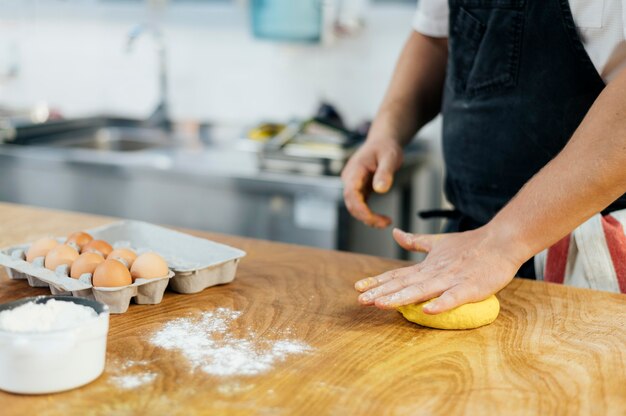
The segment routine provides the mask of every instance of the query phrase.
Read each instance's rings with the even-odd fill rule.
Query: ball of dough
[[[408,320],[423,326],[440,329],[471,329],[480,327],[492,323],[498,316],[500,309],[499,301],[494,294],[483,301],[465,304],[449,311],[434,315],[430,315],[423,312],[423,306],[435,299],[417,304],[407,305],[399,307],[398,311]]]

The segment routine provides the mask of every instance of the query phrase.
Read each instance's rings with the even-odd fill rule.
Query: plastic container
[[[138,304],[159,304],[168,285],[173,291],[186,294],[199,292],[209,287],[230,282],[235,278],[237,266],[240,260],[246,253],[235,248],[144,222],[134,221],[121,221],[86,231],[96,239],[112,242],[115,247],[131,247],[138,252],[154,251],[165,259],[171,271],[167,276],[154,279],[139,279],[130,286],[115,288],[107,288],[93,287],[90,275],[83,275],[79,280],[68,277],[69,267],[61,266],[54,271],[43,268],[43,258],[36,259],[31,264],[25,260],[25,254],[30,244],[16,245],[0,250],[0,265],[6,266],[10,279],[27,279],[31,287],[49,287],[52,294],[78,296],[97,300],[107,304],[111,313],[125,313],[133,299]],[[60,242],[65,241],[65,237],[59,237]]]
[[[293,42],[305,42],[315,43],[320,42],[322,36],[323,20],[323,0],[252,0],[251,7],[251,21],[253,34],[256,38]]]
[[[64,296],[38,296],[0,305],[0,312],[12,309],[29,302],[45,303],[52,299],[71,302],[93,308],[99,316],[73,328],[44,332],[11,332],[0,330],[0,389],[13,393],[28,394],[42,394],[59,392],[76,388],[91,382],[102,374],[105,364],[107,335],[109,323],[109,308],[102,303],[78,297]]]

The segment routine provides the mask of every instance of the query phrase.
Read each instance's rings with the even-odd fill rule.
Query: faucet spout
[[[168,101],[167,86],[168,88],[167,58],[166,47],[163,34],[160,29],[155,25],[139,24],[132,27],[128,33],[126,43],[126,49],[127,53],[132,52],[133,47],[137,39],[145,33],[151,35],[155,43],[158,61],[158,84],[159,92],[157,105],[146,121],[146,125],[156,127],[169,128],[171,124],[169,117]]]

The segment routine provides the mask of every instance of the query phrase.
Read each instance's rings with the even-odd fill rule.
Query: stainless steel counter
[[[137,219],[153,222],[327,248],[340,249],[397,257],[403,255],[392,241],[389,231],[371,230],[350,218],[343,205],[341,178],[272,173],[259,170],[256,153],[219,145],[208,145],[194,137],[179,137],[168,146],[129,152],[99,151],[91,149],[39,146],[0,145],[0,200],[25,204]],[[426,153],[424,147],[416,147],[407,153],[405,165],[399,174],[393,189],[385,196],[376,196],[371,200],[374,208],[391,216],[397,225],[410,227],[413,215],[412,181]],[[11,219],[0,219],[4,224]]]

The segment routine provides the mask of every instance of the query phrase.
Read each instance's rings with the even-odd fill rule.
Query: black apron
[[[567,0],[449,0],[450,11],[449,54],[442,110],[443,118],[443,149],[446,168],[445,190],[447,198],[455,206],[456,216],[447,227],[449,231],[464,231],[484,225],[515,195],[526,182],[562,150],[605,85],[586,52],[577,32]],[[531,259],[518,273],[527,277],[535,277]],[[626,197],[622,196],[609,207],[608,211],[626,208]]]

